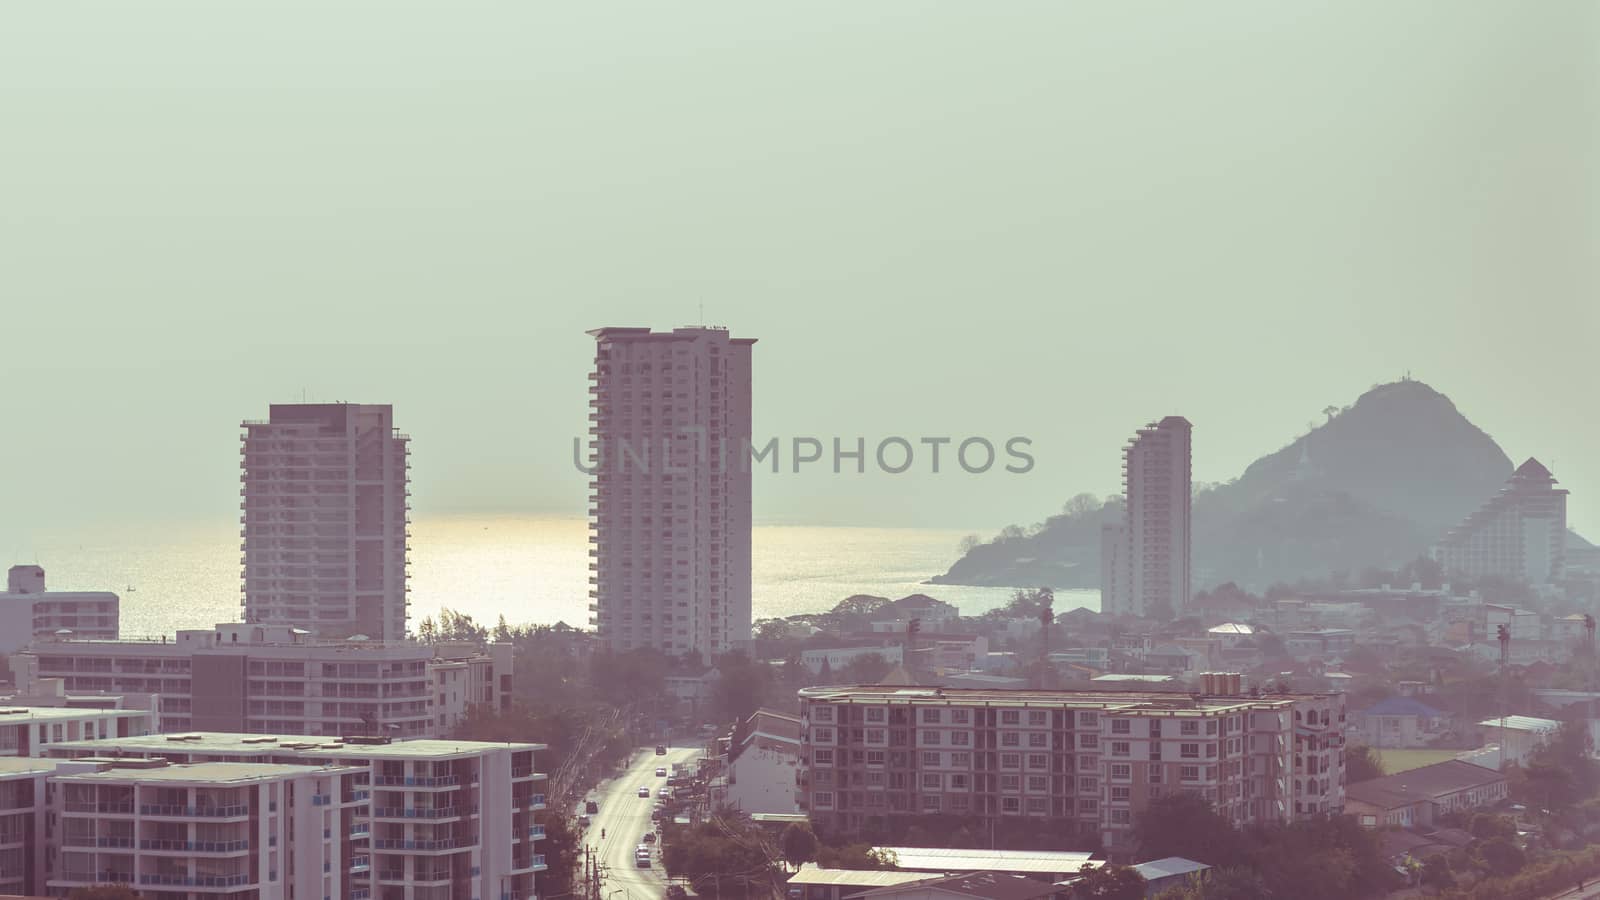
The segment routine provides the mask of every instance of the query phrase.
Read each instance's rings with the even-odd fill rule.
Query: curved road
[[[669,746],[667,756],[656,756],[653,747],[644,749],[633,757],[623,775],[602,784],[591,797],[598,801],[599,808],[584,836],[585,843],[594,848],[603,869],[601,900],[611,900],[613,893],[623,900],[662,900],[665,896],[667,881],[661,858],[659,842],[651,845],[652,857],[650,869],[636,867],[634,853],[644,834],[654,829],[650,814],[656,802],[656,792],[666,786],[667,778],[654,776],[656,767],[666,767],[670,775],[672,762],[686,763],[702,755],[699,747]],[[650,799],[637,797],[637,789],[642,786],[650,788]]]

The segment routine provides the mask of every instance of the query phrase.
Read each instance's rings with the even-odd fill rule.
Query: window
[[[1192,720],[1185,720],[1180,723],[1180,734],[1184,736],[1199,735],[1199,723]]]
[[[1000,767],[1012,769],[1020,768],[1021,759],[1020,754],[1014,753],[1005,753],[1000,755]]]
[[[1001,734],[1001,742],[1002,746],[1011,747],[1015,747],[1020,746],[1020,735],[1015,732],[1005,732]]]
[[[941,807],[941,800],[940,796],[931,794],[926,794],[922,796],[922,810],[932,812],[938,812]]]
[[[1078,714],[1078,724],[1080,728],[1093,728],[1098,727],[1098,712],[1083,711]]]
[[[1003,812],[1018,812],[1020,809],[1020,800],[1016,797],[1001,797],[1001,807]]]
[[[954,790],[966,791],[969,787],[969,777],[964,774],[954,774],[949,777],[949,789]]]
[[[1049,788],[1049,781],[1048,776],[1038,775],[1029,775],[1027,781],[1027,787],[1029,791],[1038,792],[1047,791]]]
[[[1209,735],[1214,735],[1218,734],[1218,722],[1214,719],[1207,720],[1207,726],[1206,733]]]
[[[1031,769],[1048,769],[1049,765],[1048,754],[1029,754],[1027,757],[1027,766]]]
[[[1218,754],[1218,750],[1217,743],[1213,741],[1206,744],[1206,754],[1208,757],[1215,758]]]
[[[833,792],[816,792],[814,795],[815,804],[819,807],[831,807],[833,804]]]
[[[1114,779],[1126,780],[1131,778],[1131,765],[1127,764],[1113,764],[1110,768],[1110,777]]]
[[[1098,812],[1098,800],[1095,798],[1081,798],[1078,805],[1080,813],[1094,813]]]
[[[1180,779],[1183,781],[1198,781],[1200,776],[1200,767],[1186,765],[1180,767]]]
[[[881,707],[868,707],[865,712],[865,720],[870,723],[875,722],[881,723],[885,721],[885,710]]]
[[[971,764],[971,753],[959,752],[950,754],[950,765],[957,767],[969,767]]]
[[[1019,789],[1020,785],[1020,776],[1014,775],[1000,775],[1000,789],[1003,791],[1015,791]]]
[[[969,732],[957,731],[950,734],[951,740],[951,744],[959,746],[965,746],[969,745],[971,736]]]
[[[1131,722],[1126,719],[1114,719],[1111,723],[1111,730],[1113,734],[1127,734],[1131,733]]]
[[[1082,771],[1094,771],[1097,767],[1095,757],[1085,756],[1079,756],[1079,769]]]
[[[834,722],[834,710],[828,706],[819,706],[812,709],[812,719],[817,722]]]
[[[1090,777],[1080,777],[1078,780],[1078,789],[1080,793],[1093,793],[1098,791],[1098,784],[1097,779]]]
[[[872,750],[867,752],[866,757],[866,764],[874,766],[883,766],[885,759],[885,755],[884,751],[878,750]]]
[[[1162,782],[1162,766],[1158,764],[1153,764],[1149,766],[1149,781],[1154,784]]]
[[[965,709],[955,709],[951,711],[951,721],[953,724],[964,725],[970,724],[970,711]]]
[[[940,710],[932,708],[926,708],[922,710],[921,721],[926,724],[938,724],[941,720]]]
[[[1129,802],[1131,795],[1131,788],[1127,786],[1112,786],[1110,792],[1110,799],[1114,802]]]
[[[1028,716],[1028,724],[1035,727],[1047,725],[1046,711],[1029,711]]]
[[[1127,809],[1112,809],[1110,815],[1110,819],[1113,824],[1130,824],[1131,811]]]
[[[1180,745],[1180,757],[1187,759],[1198,759],[1200,755],[1199,750],[1199,744],[1195,743],[1184,743]]]
[[[830,728],[817,728],[814,732],[814,741],[822,743],[831,743],[833,740],[833,730]]]
[[[942,777],[936,773],[926,773],[922,775],[921,784],[923,789],[932,789],[936,790],[942,788]]]
[[[885,740],[885,731],[882,729],[866,729],[866,741],[869,743],[883,743]]]
[[[1130,743],[1125,741],[1114,741],[1111,745],[1111,755],[1125,757],[1130,755]]]
[[[922,764],[925,766],[939,766],[941,763],[941,754],[937,752],[924,752],[922,755]]]
[[[1043,814],[1047,812],[1047,802],[1046,798],[1038,797],[1031,797],[1026,800],[1027,811],[1031,814]]]
[[[1080,748],[1091,749],[1098,748],[1098,735],[1091,733],[1079,734],[1079,744]]]
[[[1048,744],[1048,734],[1035,732],[1028,735],[1028,746],[1036,748],[1045,748]]]
[[[963,812],[968,810],[970,806],[970,798],[964,795],[957,795],[950,798],[949,806],[952,811]]]
[[[814,751],[814,758],[817,765],[832,766],[834,761],[834,751],[830,749],[819,749]]]
[[[1001,724],[1010,725],[1016,725],[1020,723],[1020,712],[1016,710],[1002,710],[1000,720]]]

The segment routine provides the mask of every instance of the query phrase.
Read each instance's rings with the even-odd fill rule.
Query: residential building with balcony
[[[1041,826],[1096,836],[1108,848],[1126,847],[1137,812],[1153,797],[1184,791],[1197,792],[1234,824],[1282,824],[1343,808],[1345,707],[1343,694],[1240,694],[1197,695],[1154,691],[1052,691],[859,686],[806,688],[800,691],[802,726],[799,802],[819,827],[849,835],[931,813],[1038,819]],[[1216,676],[1215,685],[1237,684],[1237,676]]]
[[[0,707],[0,757],[32,757],[42,755],[42,749],[51,744],[88,739],[141,736],[154,731],[155,717],[151,711],[138,709],[101,709],[58,707],[12,707]]]
[[[1191,491],[1192,423],[1180,416],[1167,416],[1140,429],[1124,448],[1123,474],[1126,509],[1122,525],[1102,528],[1102,607],[1113,614],[1170,618],[1183,616],[1188,608],[1192,586]]]
[[[406,638],[409,518],[409,438],[394,428],[391,405],[334,403],[330,404],[272,404],[268,420],[242,422],[241,469],[242,605],[246,622],[286,624],[308,629],[320,636],[341,638],[361,634],[372,640],[393,641]]]
[[[597,341],[594,368],[590,375],[590,553],[591,609],[599,634],[615,651],[649,647],[674,655],[698,655],[703,661],[747,643],[751,636],[751,339],[732,338],[724,328],[691,327],[656,333],[647,328],[604,328],[588,332]]]
[[[116,639],[119,635],[119,598],[114,592],[52,591],[46,589],[45,570],[38,565],[16,565],[9,568],[6,591],[0,594],[0,654],[10,655],[34,639],[54,637],[64,632],[77,637],[96,639]]]
[[[358,805],[346,800],[345,782],[359,771],[351,767],[249,763],[170,764],[164,760],[83,760],[59,762],[47,781],[51,784],[48,892],[57,896],[101,884],[127,884],[151,900],[183,900],[224,894],[286,900],[293,898],[359,899],[349,827]]]
[[[346,782],[338,804],[351,813],[341,821],[351,843],[351,889],[376,900],[459,900],[503,896],[524,900],[534,897],[536,873],[547,868],[537,843],[544,839],[545,774],[535,770],[535,756],[545,745],[441,740],[384,741],[380,738],[351,738],[340,742],[309,736],[201,732],[59,744],[48,749],[52,758],[161,758],[173,763],[239,763],[354,768],[357,772]]]
[[[1442,538],[1431,553],[1448,574],[1476,578],[1499,576],[1534,585],[1559,581],[1563,574],[1567,538],[1566,517],[1567,490],[1558,488],[1551,471],[1531,457],[1517,468],[1502,490]]]
[[[58,765],[57,761],[32,758],[9,757],[0,759],[0,896],[39,896],[45,893],[47,855],[47,779]]]
[[[316,639],[304,630],[285,625],[222,623],[212,629],[180,630],[172,641],[110,641],[54,640],[37,642],[11,659],[19,694],[28,695],[43,680],[60,679],[67,693],[158,694],[157,726],[160,731],[212,730],[340,736],[368,733],[403,738],[440,736],[448,731],[474,702],[503,705],[509,682],[511,655],[436,649],[423,643]],[[435,667],[462,674],[438,682]]]

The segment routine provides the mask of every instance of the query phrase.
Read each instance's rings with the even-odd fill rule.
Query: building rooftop
[[[1182,857],[1169,857],[1137,864],[1131,867],[1148,881],[1191,874],[1211,869],[1209,865]]]
[[[152,715],[149,710],[135,709],[116,709],[73,707],[0,707],[0,726],[31,722],[50,722],[66,720],[80,720],[85,718],[98,716],[139,717]]]
[[[210,762],[186,765],[172,765],[147,768],[109,768],[103,771],[60,774],[53,776],[58,781],[87,782],[122,782],[132,780],[143,782],[177,782],[211,785],[233,785],[259,782],[303,775],[353,772],[360,771],[353,767],[346,767],[224,762]]]
[[[1345,789],[1347,799],[1363,802],[1382,808],[1393,808],[1466,790],[1505,781],[1506,777],[1503,773],[1460,760],[1448,760],[1407,771],[1370,780],[1348,784]]]
[[[1385,699],[1362,711],[1362,715],[1375,716],[1417,716],[1425,718],[1437,718],[1443,715],[1440,711],[1413,698],[1396,696]]]
[[[808,862],[803,864],[787,883],[792,886],[799,885],[863,887],[870,888],[895,886],[927,880],[929,875],[925,872],[912,872],[892,870],[854,870],[822,868]]]
[[[880,887],[846,897],[871,897],[904,892],[909,889],[930,894],[950,894],[982,900],[1027,900],[1056,894],[1059,890],[1054,884],[1018,875],[990,871],[932,877],[895,886]]]
[[[1264,693],[1259,697],[1252,695],[1199,697],[1184,691],[1107,691],[964,688],[936,688],[880,684],[873,685],[809,687],[801,689],[798,694],[805,699],[853,703],[939,705],[951,706],[974,705],[1059,708],[1065,705],[1080,708],[1133,711],[1158,711],[1173,714],[1270,707],[1300,700],[1326,699],[1337,695],[1305,693]]]
[[[0,780],[10,776],[18,776],[53,772],[60,762],[56,760],[22,757],[0,757]]]
[[[873,849],[894,853],[898,869],[944,872],[980,871],[1051,874],[1077,871],[1085,864],[1099,866],[1102,861],[1093,859],[1091,852],[1069,851],[1002,850],[971,848],[877,847]]]
[[[158,734],[65,742],[49,745],[66,751],[81,752],[146,750],[157,755],[164,753],[196,753],[270,756],[291,753],[297,756],[336,759],[361,758],[445,758],[474,755],[488,749],[532,750],[537,751],[547,749],[544,744],[484,742],[433,739],[399,740],[386,744],[347,743],[337,738],[310,736],[214,732],[190,732],[181,734]]]
[[[1542,718],[1518,715],[1487,719],[1476,724],[1481,727],[1502,727],[1507,730],[1531,732],[1537,734],[1550,734],[1559,730],[1562,724],[1560,721]]]

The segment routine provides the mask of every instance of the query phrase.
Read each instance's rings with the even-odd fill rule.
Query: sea
[[[511,625],[564,623],[588,627],[588,524],[582,518],[478,515],[413,515],[410,563],[413,624],[448,608],[492,626],[502,614]],[[121,629],[123,637],[158,637],[185,628],[206,628],[241,617],[240,538],[236,521],[128,529],[103,528],[35,534],[28,558],[5,563],[35,562],[45,567],[50,590],[110,590],[121,597]],[[959,556],[958,544],[966,531],[940,529],[759,525],[753,531],[753,617],[758,618],[826,611],[850,594],[870,594],[892,599],[919,592],[956,605],[965,614],[974,616],[1008,601],[1013,588],[928,585],[925,580],[946,570]],[[1080,606],[1099,610],[1099,591],[1057,591],[1056,611],[1064,612]]]

